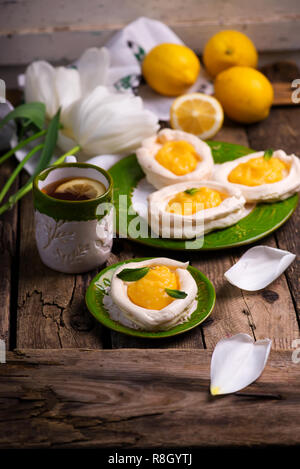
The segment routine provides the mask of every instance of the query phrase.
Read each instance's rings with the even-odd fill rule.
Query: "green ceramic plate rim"
[[[205,245],[205,236],[204,239],[204,245],[200,248],[195,249],[182,246],[183,241],[178,241],[173,239],[155,238],[130,238],[128,235],[128,239],[143,245],[158,249],[167,249],[173,251],[206,251],[226,249],[250,244],[269,235],[281,226],[291,217],[297,206],[299,197],[295,194],[284,201],[276,202],[272,204],[258,204],[253,211],[242,220],[245,220],[253,214],[258,208],[271,207],[275,206],[275,204],[291,202],[291,208],[287,207],[285,216],[279,220],[279,222],[267,229],[260,232],[256,235],[241,241],[231,242],[224,243],[220,245]],[[216,163],[218,163],[218,156],[214,155],[214,150],[218,150],[220,149],[215,147],[223,147],[225,152],[234,147],[235,152],[233,156],[225,161],[233,160],[241,156],[254,152],[254,150],[244,146],[225,142],[211,141],[207,141],[212,150],[214,158],[217,159]],[[118,166],[124,164],[124,161],[131,159],[136,155],[130,155],[117,163],[109,170],[114,180],[114,171],[118,170]],[[206,240],[211,235],[216,233],[220,234],[234,227],[229,227],[222,230],[217,230],[206,235]],[[130,189],[130,197],[132,197],[132,192],[136,186],[132,186]],[[118,207],[115,202],[116,211],[118,212]]]
[[[106,327],[118,332],[135,337],[156,339],[178,335],[196,327],[209,317],[213,310],[215,305],[216,297],[215,289],[211,281],[199,270],[192,266],[188,267],[189,272],[193,275],[194,279],[198,282],[202,281],[206,288],[207,292],[207,298],[208,306],[204,312],[198,312],[199,304],[199,299],[197,309],[192,314],[190,320],[177,326],[167,331],[153,332],[131,329],[111,319],[103,306],[99,312],[100,307],[96,305],[93,296],[95,294],[94,287],[100,277],[110,270],[115,270],[118,266],[131,263],[132,262],[141,262],[145,260],[153,259],[153,257],[146,257],[144,258],[138,258],[130,259],[116,263],[107,267],[98,273],[92,280],[86,292],[85,299],[87,307],[90,312],[95,318],[99,322]],[[202,314],[199,319],[195,319],[195,314]]]

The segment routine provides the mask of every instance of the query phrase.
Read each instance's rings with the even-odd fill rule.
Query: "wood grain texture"
[[[277,83],[273,83],[274,95],[273,103],[272,106],[279,106],[286,105],[293,106],[298,105],[300,104],[295,101],[293,101],[292,96],[294,90],[291,86],[291,83],[283,83],[279,82]]]
[[[37,251],[34,234],[34,215],[32,198],[31,193],[22,200],[20,208],[21,212],[20,233],[20,258],[17,335],[17,347],[43,348],[78,347],[102,348],[104,329],[93,318],[87,310],[84,299],[86,288],[97,271],[82,275],[69,275],[56,272],[43,265]]]
[[[82,350],[21,350],[8,353],[8,363],[0,366],[0,448],[21,448],[69,447],[74,448],[119,448],[216,447],[264,445],[269,444],[292,445],[300,444],[300,381],[299,364],[292,363],[290,352],[272,352],[262,376],[252,385],[236,394],[214,398],[209,394],[210,360],[211,354],[203,350]]]
[[[8,350],[10,343],[10,329],[14,324],[16,319],[15,315],[11,316],[11,309],[15,307],[15,297],[17,293],[16,289],[18,280],[17,255],[17,230],[18,208],[15,207],[0,217],[0,303],[1,307],[0,322],[0,339],[5,341]],[[0,187],[2,187],[15,167],[14,161],[7,161],[0,169]],[[19,178],[17,178],[12,185],[7,195],[7,197],[17,191],[19,182]]]
[[[130,22],[141,16],[145,16],[165,22],[190,47],[200,52],[209,38],[221,29],[235,29],[246,33],[253,40],[260,51],[300,50],[299,38],[300,10],[299,3],[292,0],[287,0],[283,3],[279,0],[270,0],[249,2],[236,0],[208,2],[204,0],[174,0],[170,3],[158,2],[154,0],[114,0],[114,2],[90,0],[87,7],[81,0],[52,0],[50,9],[47,0],[31,0],[30,2],[1,0],[0,30],[1,65],[27,64],[36,59],[44,59],[52,61],[72,61],[88,47],[103,46],[113,34]]]

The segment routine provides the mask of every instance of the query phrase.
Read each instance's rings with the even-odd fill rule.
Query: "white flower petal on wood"
[[[220,340],[217,344],[214,350],[211,361],[211,382],[210,391],[212,395],[218,395],[232,393],[239,391],[252,383],[260,376],[266,364],[270,352],[272,341],[268,338],[261,340],[255,342],[248,334],[239,333],[231,337]]]
[[[225,278],[233,285],[248,291],[254,291],[262,289],[266,287],[282,274],[286,269],[294,260],[296,256],[290,252],[266,246],[256,246],[248,250],[247,250],[237,263],[224,273]]]

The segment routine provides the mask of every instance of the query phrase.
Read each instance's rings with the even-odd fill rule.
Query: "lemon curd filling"
[[[166,208],[166,211],[177,214],[185,215],[191,215],[199,211],[199,210],[212,208],[220,205],[226,196],[225,194],[221,194],[219,191],[206,187],[202,187],[198,189],[191,189],[190,193],[184,192],[180,192],[175,195],[169,202]]]
[[[149,309],[160,310],[167,306],[174,301],[165,291],[166,288],[173,289],[179,289],[179,283],[175,272],[172,271],[169,267],[162,265],[155,266],[151,266],[149,272],[142,278],[129,284],[127,288],[127,293],[130,300],[138,306]]]
[[[228,177],[228,182],[251,186],[258,186],[264,184],[268,184],[277,182],[283,179],[287,174],[289,170],[289,165],[274,156],[268,160],[263,157],[257,157],[259,158],[254,158],[244,163],[237,165],[230,173]]]
[[[183,141],[169,141],[164,144],[156,154],[155,157],[156,161],[164,167],[176,175],[181,176],[189,173],[195,170],[199,161],[199,158],[194,148],[190,143]]]

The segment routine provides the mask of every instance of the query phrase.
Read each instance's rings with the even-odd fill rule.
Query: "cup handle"
[[[75,156],[71,155],[70,156],[66,156],[65,160],[63,161],[66,163],[77,163],[77,158]]]

